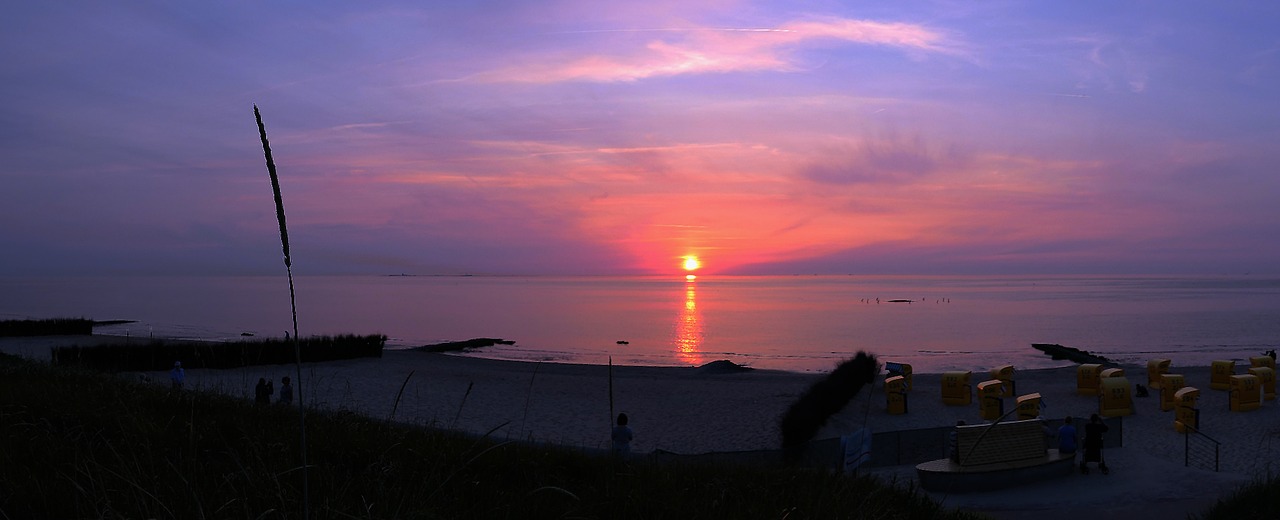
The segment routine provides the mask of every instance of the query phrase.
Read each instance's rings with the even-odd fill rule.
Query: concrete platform
[[[927,491],[951,493],[968,493],[999,490],[1071,475],[1076,468],[1074,455],[1060,455],[1056,449],[1050,449],[1044,457],[1010,462],[1002,462],[979,465],[961,466],[948,459],[934,460],[915,465],[919,485]]]

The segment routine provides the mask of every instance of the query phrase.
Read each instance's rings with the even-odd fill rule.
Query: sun
[[[697,256],[691,255],[683,257],[683,268],[687,271],[692,271],[696,270],[702,266]]]

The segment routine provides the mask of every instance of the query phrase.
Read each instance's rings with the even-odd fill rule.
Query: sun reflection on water
[[[685,286],[685,299],[683,309],[678,313],[676,323],[676,355],[682,361],[692,365],[703,365],[703,357],[700,348],[703,337],[703,328],[700,315],[696,303],[696,282],[692,279],[687,279]]]

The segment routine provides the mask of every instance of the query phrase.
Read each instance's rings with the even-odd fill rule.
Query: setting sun
[[[690,255],[684,257],[683,268],[687,271],[693,271],[697,269],[701,266],[699,259],[695,256]]]

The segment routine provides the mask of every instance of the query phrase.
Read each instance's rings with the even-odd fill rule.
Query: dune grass
[[[67,335],[91,335],[95,321],[83,318],[56,318],[52,319],[28,320],[0,320],[0,337],[27,336]]]
[[[310,465],[311,517],[322,518],[789,518],[967,519],[982,517],[943,510],[922,495],[908,490],[889,488],[865,478],[851,478],[813,470],[658,464],[635,459],[623,465],[607,457],[556,447],[510,443],[375,420],[351,412],[313,412],[308,416]],[[119,377],[0,356],[0,430],[4,436],[0,459],[0,518],[299,518],[303,499],[297,457],[296,415],[288,407],[255,405],[247,400],[197,392],[171,393],[164,387],[135,383]]]
[[[1269,478],[1244,487],[1238,490],[1234,494],[1219,501],[1198,518],[1205,520],[1272,520],[1280,518],[1280,478]]]
[[[124,340],[117,344],[56,347],[52,349],[53,364],[61,366],[80,366],[111,371],[146,371],[167,370],[176,361],[182,361],[186,368],[209,368],[220,369],[250,366],[294,363],[301,349],[301,362],[316,362],[381,356],[387,338],[383,335],[339,335],[308,337],[297,342],[272,339],[250,341],[220,342],[166,340],[153,340],[142,343]]]

